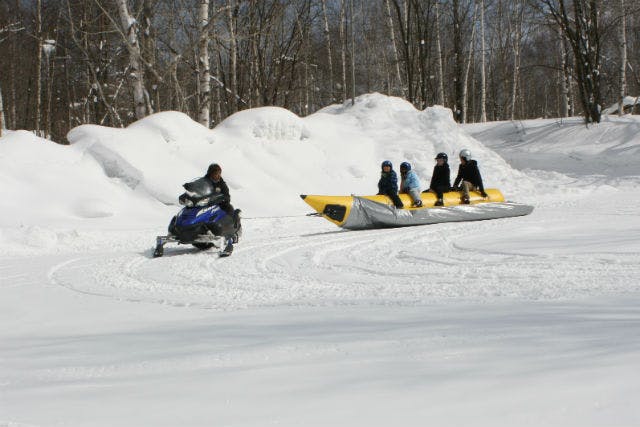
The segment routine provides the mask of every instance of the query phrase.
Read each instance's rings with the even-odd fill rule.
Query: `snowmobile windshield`
[[[190,182],[183,184],[183,186],[186,190],[189,196],[195,198],[201,198],[206,197],[212,194],[214,190],[213,186],[210,180],[205,177],[201,177]]]

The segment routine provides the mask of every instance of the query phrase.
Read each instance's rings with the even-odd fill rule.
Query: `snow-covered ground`
[[[640,426],[640,308],[640,167],[640,119],[612,117],[588,130],[575,119],[457,126],[446,109],[436,107],[420,112],[402,100],[373,94],[359,97],[355,106],[333,106],[304,119],[277,107],[238,112],[210,132],[177,113],[159,113],[122,130],[85,125],[70,132],[71,146],[58,146],[23,132],[11,132],[0,140],[0,323],[0,426],[87,426],[444,425]],[[501,188],[508,199],[535,204],[533,215],[500,220],[354,232],[344,231],[322,219],[304,216],[309,210],[297,194],[373,194],[381,160],[411,161],[426,188],[436,152],[447,151],[455,172],[457,150],[469,147],[480,164],[487,187]],[[201,174],[213,160],[221,163],[236,205],[244,210],[244,236],[231,257],[225,259],[187,247],[167,247],[164,258],[150,258],[155,235],[164,233],[182,183]]]

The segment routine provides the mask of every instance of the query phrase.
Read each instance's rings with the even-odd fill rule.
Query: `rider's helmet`
[[[462,149],[459,154],[459,157],[465,159],[466,161],[470,161],[472,159],[472,155],[470,150],[468,149]]]

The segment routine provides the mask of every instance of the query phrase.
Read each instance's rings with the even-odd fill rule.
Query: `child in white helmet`
[[[460,165],[458,170],[458,174],[454,182],[454,187],[463,192],[462,201],[465,205],[470,203],[469,191],[480,191],[482,197],[488,197],[484,190],[482,179],[476,160],[472,160],[471,153],[468,149],[461,150],[459,155],[460,161]]]

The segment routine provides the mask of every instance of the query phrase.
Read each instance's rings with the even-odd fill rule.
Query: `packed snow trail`
[[[245,234],[230,259],[220,260],[214,250],[200,251],[190,246],[169,246],[163,259],[151,259],[149,249],[153,238],[138,237],[140,251],[105,253],[79,257],[55,268],[51,275],[53,283],[81,292],[132,301],[155,302],[172,305],[230,310],[252,307],[382,304],[414,305],[454,298],[483,301],[491,298],[550,299],[583,297],[601,294],[637,292],[640,288],[639,240],[640,227],[633,212],[640,207],[639,202],[627,202],[624,193],[603,199],[618,204],[627,204],[614,215],[602,207],[600,215],[608,220],[595,224],[592,219],[597,214],[588,199],[577,203],[572,207],[544,208],[528,217],[475,222],[353,232],[340,230],[318,218],[259,219],[245,220]]]

